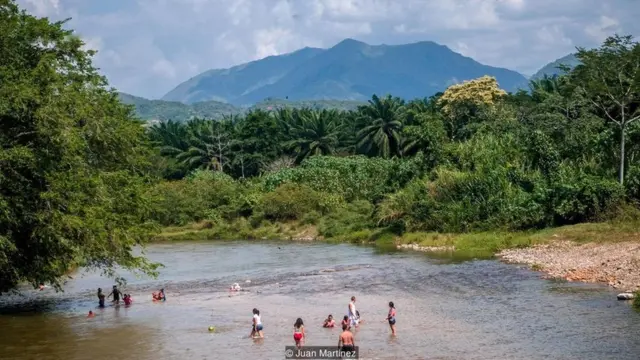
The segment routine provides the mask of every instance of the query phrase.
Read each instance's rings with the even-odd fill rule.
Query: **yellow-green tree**
[[[458,84],[450,86],[442,95],[438,100],[445,122],[445,129],[450,140],[463,140],[469,137],[474,131],[475,126],[493,117],[493,111],[498,100],[508,94],[500,88],[495,78],[488,76],[483,77]]]
[[[507,95],[506,91],[500,88],[497,81],[494,77],[486,76],[482,77],[451,86],[443,93],[439,100],[439,104],[441,104],[444,112],[450,114],[454,113],[454,107],[458,104],[493,105],[501,97]]]

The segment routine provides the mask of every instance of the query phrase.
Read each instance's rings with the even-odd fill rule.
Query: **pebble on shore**
[[[452,246],[436,246],[438,247],[423,246],[416,244],[401,244],[396,247],[400,249],[405,249],[424,252],[450,252],[455,250],[456,249]]]
[[[535,270],[541,271],[553,278],[561,278],[571,281],[575,281],[605,283],[614,288],[624,289],[627,294],[640,289],[640,242],[598,243],[578,244],[567,241],[556,241],[549,244],[535,246],[530,248],[510,249],[502,251],[498,255],[504,262],[526,264]]]

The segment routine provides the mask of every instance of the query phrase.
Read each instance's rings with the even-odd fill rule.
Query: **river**
[[[0,296],[0,359],[245,359],[284,359],[284,345],[293,345],[292,330],[296,318],[302,317],[307,334],[306,345],[337,345],[339,330],[321,328],[322,321],[330,312],[339,321],[346,312],[350,296],[356,296],[358,309],[364,321],[355,334],[362,359],[638,359],[640,352],[640,316],[626,304],[615,299],[615,293],[602,286],[556,282],[541,279],[539,274],[519,267],[489,260],[448,263],[411,252],[381,253],[370,247],[308,243],[190,242],[152,245],[147,250],[148,257],[165,265],[157,279],[129,278],[123,292],[132,294],[135,303],[130,307],[96,309],[96,288],[101,287],[108,292],[114,282],[95,273],[76,274],[65,286],[65,292],[25,290],[22,296]],[[248,338],[254,306],[261,311],[265,338],[259,341]],[[397,337],[393,338],[384,320],[388,301],[394,301],[397,309]],[[165,287],[168,300],[164,303],[152,303],[151,291]],[[237,281],[248,291],[229,293],[228,286]],[[96,311],[96,317],[87,319],[88,310]],[[208,332],[208,326],[215,326],[216,332]]]

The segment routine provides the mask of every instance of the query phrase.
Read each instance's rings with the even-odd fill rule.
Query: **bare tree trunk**
[[[622,186],[624,184],[625,164],[625,134],[626,126],[625,128],[626,123],[622,122],[620,127],[621,131],[620,150],[620,155],[619,176],[619,181]]]

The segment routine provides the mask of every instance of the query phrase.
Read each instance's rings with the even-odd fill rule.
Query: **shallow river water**
[[[339,320],[346,312],[350,296],[355,295],[363,323],[354,335],[363,359],[640,359],[640,316],[625,303],[615,300],[615,294],[604,287],[545,281],[537,273],[495,261],[471,261],[459,263],[445,263],[412,252],[380,253],[369,247],[306,243],[190,242],[151,246],[146,253],[150,258],[165,265],[157,279],[129,279],[122,291],[133,294],[134,304],[130,307],[97,309],[96,287],[109,291],[114,282],[94,274],[77,274],[66,284],[64,292],[25,290],[22,296],[0,296],[0,359],[284,359],[284,345],[293,345],[292,328],[297,316],[304,320],[307,337],[306,345],[337,345],[339,329],[322,329],[322,321],[329,313]],[[248,338],[254,306],[260,309],[266,338],[258,341]],[[397,338],[391,337],[385,319],[388,301],[394,301],[397,309]],[[165,287],[168,300],[164,303],[152,303],[151,291]],[[248,291],[229,293],[228,286],[237,281]],[[85,317],[90,309],[96,311],[96,318]],[[216,332],[208,332],[208,326],[215,326]]]

